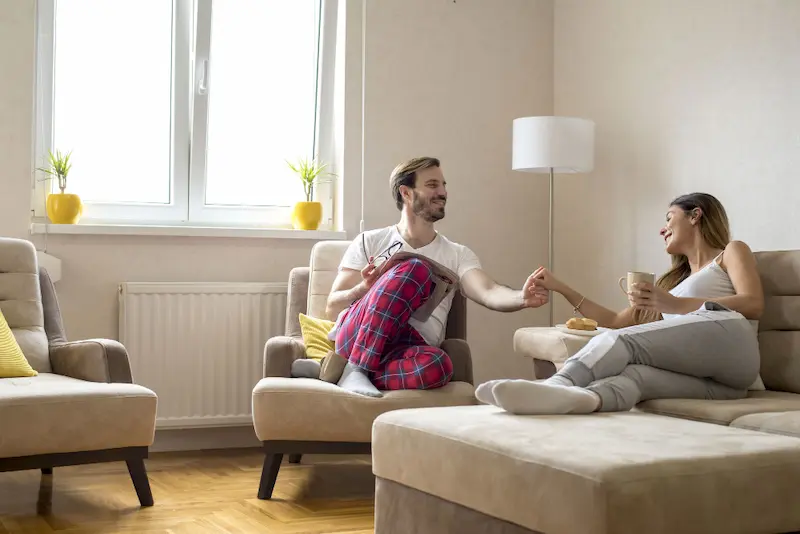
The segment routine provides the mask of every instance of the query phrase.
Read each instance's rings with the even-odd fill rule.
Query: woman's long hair
[[[670,203],[670,207],[676,206],[682,209],[688,216],[697,208],[702,212],[699,221],[699,225],[701,236],[708,245],[716,249],[724,249],[730,241],[730,232],[727,214],[722,204],[714,196],[704,193],[690,193],[676,198]],[[685,255],[678,255],[672,254],[671,259],[672,267],[657,280],[656,285],[669,292],[691,275],[691,270],[688,259]],[[656,312],[637,310],[635,316],[637,323],[651,322],[659,319],[660,313]]]

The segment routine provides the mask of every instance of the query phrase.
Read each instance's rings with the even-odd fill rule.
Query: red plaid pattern
[[[442,349],[427,345],[423,338],[408,322],[411,316],[430,296],[434,286],[433,275],[429,267],[422,260],[412,259],[401,263],[384,273],[363,298],[357,301],[346,311],[336,337],[337,352],[346,357],[350,362],[367,371],[376,387],[383,390],[414,389],[428,389],[440,387],[448,383],[453,373],[452,362]]]

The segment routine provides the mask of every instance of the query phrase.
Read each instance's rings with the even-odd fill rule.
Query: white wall
[[[800,216],[796,211],[800,188],[800,2],[794,0],[605,0],[557,0],[555,6],[555,113],[593,118],[597,124],[596,169],[588,176],[559,176],[557,191],[556,271],[567,281],[606,305],[625,306],[625,298],[615,283],[629,269],[663,272],[669,261],[658,233],[669,201],[679,194],[697,190],[715,194],[727,208],[734,238],[748,242],[753,249],[800,248]],[[571,312],[563,299],[559,299],[559,316]]]
[[[384,0],[369,3],[368,62],[366,227],[395,223],[397,216],[388,194],[388,175],[397,161],[420,154],[433,154],[443,158],[452,198],[443,232],[472,246],[492,273],[509,285],[519,286],[546,251],[546,235],[536,226],[544,222],[546,202],[536,198],[536,187],[529,177],[510,173],[511,120],[517,115],[552,112],[552,0],[535,0],[432,2],[425,0]],[[307,263],[312,241],[256,239],[50,235],[48,251],[63,260],[63,280],[57,284],[68,335],[72,338],[117,337],[117,283],[126,281],[285,281],[290,267]],[[0,235],[28,238],[34,63],[34,0],[0,1],[0,70],[0,202]],[[360,219],[361,52],[360,47],[360,0],[347,0],[348,21],[353,22],[345,40],[356,46],[347,51],[347,71],[339,82],[348,89],[343,108],[345,140],[339,140],[340,157],[344,160],[344,227],[353,235]],[[478,311],[470,309],[470,335],[478,380],[499,376],[531,376],[528,363],[512,355],[511,337],[515,327],[546,319],[546,311],[505,316]],[[33,242],[44,245],[40,235]]]

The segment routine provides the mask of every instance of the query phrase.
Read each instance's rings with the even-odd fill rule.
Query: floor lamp
[[[553,245],[554,227],[554,173],[583,173],[593,171],[594,155],[594,122],[589,120],[569,117],[541,116],[516,118],[513,122],[513,141],[512,170],[533,173],[549,173],[549,243],[548,268],[552,272],[554,268],[554,249]],[[554,298],[549,301],[550,313],[550,326],[554,326]]]

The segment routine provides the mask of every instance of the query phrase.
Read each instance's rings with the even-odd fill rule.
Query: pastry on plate
[[[568,328],[576,330],[593,331],[597,330],[598,323],[591,319],[587,318],[583,318],[573,317],[566,322],[567,329]]]

